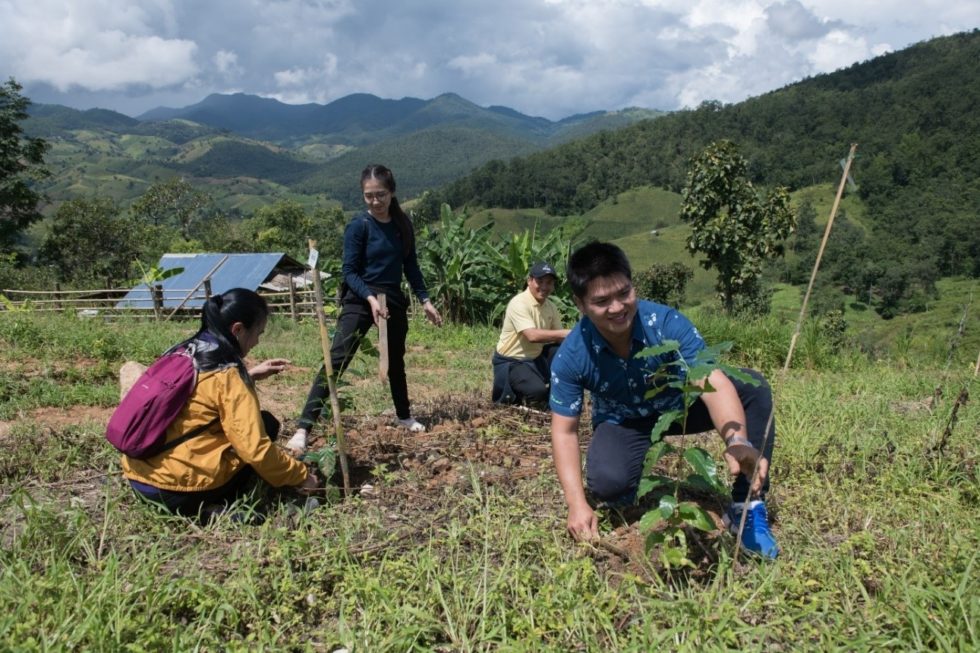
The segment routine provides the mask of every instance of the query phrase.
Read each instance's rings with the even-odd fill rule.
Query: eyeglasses
[[[375,192],[365,192],[363,195],[365,200],[370,201],[378,200],[379,201],[383,201],[390,195],[389,191],[379,191]]]

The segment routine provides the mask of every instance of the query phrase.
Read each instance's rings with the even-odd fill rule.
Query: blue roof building
[[[200,308],[205,300],[205,280],[210,279],[211,294],[220,294],[230,289],[238,287],[256,290],[264,283],[281,274],[298,275],[308,271],[307,266],[282,253],[191,253],[187,254],[164,254],[158,265],[163,271],[182,267],[183,271],[157,283],[163,287],[163,308],[172,310],[178,308],[191,309]],[[117,304],[116,308],[132,308],[153,309],[153,302],[150,288],[144,283],[130,290]]]

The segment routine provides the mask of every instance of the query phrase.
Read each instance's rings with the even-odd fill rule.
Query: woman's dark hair
[[[231,333],[231,326],[238,321],[251,330],[259,321],[267,319],[269,311],[266,301],[254,291],[242,288],[234,288],[222,294],[211,296],[203,305],[201,319],[201,328],[195,336],[181,344],[186,344],[196,339],[204,339],[216,343],[216,347],[199,347],[194,356],[199,370],[209,370],[232,364],[236,364],[246,382],[251,383],[242,359],[242,352],[238,339]]]
[[[408,216],[401,207],[395,195],[396,183],[392,171],[383,165],[370,164],[361,173],[360,183],[362,190],[367,179],[374,179],[380,181],[391,194],[391,201],[389,207],[389,212],[402,237],[403,245],[403,255],[407,258],[415,246],[413,226]]]
[[[630,264],[623,250],[614,244],[595,241],[588,244],[573,252],[569,258],[567,266],[567,280],[574,295],[580,299],[584,298],[590,282],[598,277],[607,277],[620,275],[631,281],[631,269]]]

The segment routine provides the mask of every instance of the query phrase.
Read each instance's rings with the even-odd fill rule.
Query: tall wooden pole
[[[309,239],[310,257],[314,288],[315,308],[318,321],[322,352],[324,361],[324,371],[328,386],[329,396],[333,417],[337,446],[337,451],[340,461],[345,496],[350,496],[350,485],[348,459],[346,453],[346,444],[340,416],[340,407],[330,352],[330,344],[326,326],[324,311],[323,291],[316,263],[318,257],[315,240]]]
[[[789,369],[796,344],[805,317],[809,299],[811,295],[817,273],[832,227],[840,203],[857,147],[856,143],[852,142],[837,192],[812,271],[808,286],[805,294],[796,326],[791,341],[783,370],[785,373]]]
[[[387,318],[381,318],[379,322],[379,377],[382,382],[388,381],[389,358]],[[377,296],[382,312],[386,311],[386,293],[379,293]]]

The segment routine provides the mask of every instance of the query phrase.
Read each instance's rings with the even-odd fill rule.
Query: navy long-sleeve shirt
[[[366,210],[354,217],[345,228],[342,270],[344,280],[354,293],[364,299],[375,294],[371,287],[400,291],[402,274],[406,277],[413,292],[422,303],[429,298],[419,266],[414,245],[406,257],[403,252],[403,242],[401,234],[393,219],[386,223],[379,222]]]

